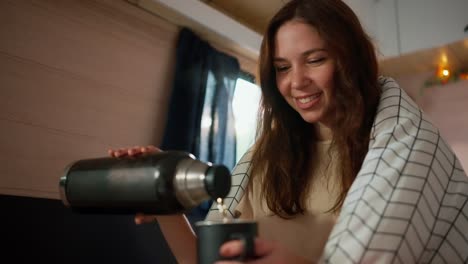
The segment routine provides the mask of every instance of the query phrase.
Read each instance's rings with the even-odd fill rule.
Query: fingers
[[[142,149],[143,148],[139,146],[135,146],[135,147],[127,149],[127,155],[133,157],[138,156],[143,154]]]
[[[136,213],[134,220],[136,225],[151,223],[156,221],[156,216],[154,215],[147,215],[139,213],[137,215]]]
[[[129,149],[126,149],[123,148],[119,149],[110,149],[108,150],[108,154],[112,157],[118,158],[123,157],[128,155],[129,153],[128,154]]]
[[[256,238],[255,241],[255,255],[258,256],[265,256],[271,254],[275,247],[274,243],[258,238]]]
[[[139,146],[135,146],[131,148],[109,149],[108,152],[109,156],[117,158],[121,158],[126,156],[133,157],[141,156],[141,155],[157,153],[163,151],[151,145],[149,145],[145,147]]]
[[[221,246],[220,251],[220,255],[224,257],[233,257],[241,255],[244,249],[244,244],[239,240],[233,240],[225,243]],[[266,241],[262,239],[256,238],[255,241],[255,256],[260,257],[265,256],[271,254],[274,248],[274,244],[270,242]]]
[[[116,150],[110,149],[108,151],[108,155],[112,157],[116,157],[116,153],[115,155]]]
[[[149,145],[145,147],[141,147],[140,150],[142,153],[149,154],[155,153],[162,152],[162,150],[151,145]]]
[[[223,244],[220,249],[220,255],[224,257],[233,257],[241,255],[243,251],[244,244],[239,240],[232,240]]]
[[[142,224],[143,222],[143,220],[141,216],[137,214],[134,219],[135,224],[138,225]]]

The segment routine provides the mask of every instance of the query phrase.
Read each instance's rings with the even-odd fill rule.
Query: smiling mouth
[[[308,97],[296,99],[301,103],[304,104],[309,102],[319,97],[320,95],[320,93],[318,93],[314,95]]]
[[[306,110],[318,104],[322,95],[322,92],[319,92],[312,95],[304,97],[294,99],[296,102],[296,106],[300,109]]]

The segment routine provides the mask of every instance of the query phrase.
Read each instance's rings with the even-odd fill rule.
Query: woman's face
[[[325,43],[318,33],[315,28],[301,21],[294,20],[285,23],[279,28],[275,38],[275,46],[273,62],[276,72],[276,81],[279,91],[291,107],[297,111],[306,122],[311,123],[319,122],[327,126],[330,120],[330,116],[333,98],[335,65],[327,50]]]

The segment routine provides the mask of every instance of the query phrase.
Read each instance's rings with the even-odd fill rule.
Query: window
[[[260,89],[257,85],[242,78],[238,78],[237,81],[233,99],[233,112],[235,119],[236,125],[235,125],[237,141],[236,146],[236,161],[237,163],[244,153],[251,147],[255,140],[255,136],[257,123],[257,116],[261,95]]]

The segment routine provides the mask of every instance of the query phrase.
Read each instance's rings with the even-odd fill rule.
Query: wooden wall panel
[[[5,0],[0,3],[0,194],[53,198],[58,198],[58,179],[68,163],[83,158],[105,156],[108,148],[160,143],[164,129],[174,69],[175,50],[179,28],[123,0]],[[244,57],[237,56],[243,69],[256,75],[256,62]],[[233,55],[237,54],[220,47],[215,47]]]
[[[0,193],[35,197],[58,198],[58,180],[67,164],[81,158],[105,156],[108,148],[141,144],[159,144],[163,133],[171,86],[178,28],[141,10],[125,1],[58,1],[46,0],[36,1],[14,0],[0,3],[0,141]]]

